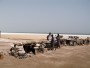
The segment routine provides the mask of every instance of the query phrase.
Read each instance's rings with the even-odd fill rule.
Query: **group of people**
[[[51,33],[49,33],[49,35],[47,37],[47,41],[49,41],[51,45],[52,49],[53,50],[56,44],[60,49],[60,35],[58,33],[56,37],[53,37],[55,36]]]

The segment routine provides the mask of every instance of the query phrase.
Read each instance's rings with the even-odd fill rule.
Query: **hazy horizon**
[[[14,32],[15,34],[16,32],[23,33],[21,32],[30,33],[50,33],[48,32],[57,33],[66,33],[83,34],[90,34],[90,30],[89,32],[90,26],[90,0],[0,0],[0,29],[2,32],[6,32],[10,33]]]
[[[85,34],[90,35],[90,33],[81,33],[77,32],[79,33],[74,32],[76,33],[72,32],[66,32],[68,33],[62,32],[50,32],[52,31],[44,32],[38,32],[40,31],[32,32],[26,32],[26,31],[24,32],[18,31],[17,32],[13,31],[15,32],[11,31],[12,32],[4,31],[6,32],[2,31],[0,32],[5,33],[41,33],[45,34],[49,33],[53,33],[66,34]]]

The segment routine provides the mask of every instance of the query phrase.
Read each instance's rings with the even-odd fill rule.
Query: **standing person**
[[[52,34],[50,32],[48,36],[47,35],[47,39],[50,43],[51,42],[52,36]]]
[[[57,45],[60,49],[60,35],[58,33],[56,38],[57,44]]]
[[[51,47],[51,42],[52,36],[51,31],[47,37],[47,42],[49,47]]]
[[[50,36],[52,36],[51,43],[51,49],[54,50],[54,48],[55,42],[53,34]]]
[[[90,37],[87,37],[86,42],[87,45],[89,45],[89,41],[90,43],[89,38]]]

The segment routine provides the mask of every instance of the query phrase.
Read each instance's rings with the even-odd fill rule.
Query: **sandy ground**
[[[19,40],[17,39],[28,40],[45,40],[47,36],[45,35],[22,35],[24,34],[16,35],[3,35],[2,33],[1,37],[7,39],[14,39]]]
[[[32,57],[30,57],[23,59],[19,59],[9,55],[8,54],[4,55],[4,59],[0,60],[0,68],[90,68],[90,45],[86,46],[88,45],[83,45],[85,46],[64,46],[59,49],[58,49],[55,51],[50,51],[46,52],[43,54],[37,54],[36,56],[32,55]],[[29,39],[30,42],[30,39],[37,40],[43,40],[41,39],[45,40],[47,38],[44,36],[40,36],[42,37],[36,36],[38,37],[32,36],[27,37],[29,36],[17,36],[13,35],[15,36],[2,36],[2,38],[8,38],[11,40],[6,39],[0,39],[0,51],[2,51],[6,53],[7,52],[8,52],[11,47],[10,45],[12,45],[11,41],[12,42],[21,42],[21,41],[25,42],[26,39]],[[18,40],[15,40],[16,39],[18,39]],[[20,39],[21,39],[23,40],[19,40]],[[14,40],[13,40],[11,39],[14,39]]]
[[[64,47],[66,46],[60,48],[60,49],[55,50],[57,51],[50,51],[46,52],[43,54],[39,54],[35,56],[34,55],[31,57],[30,57],[23,59],[14,58],[13,56],[8,55],[4,55],[4,59],[0,60],[0,68],[90,68],[90,44],[89,46],[85,45],[83,46],[68,46]]]

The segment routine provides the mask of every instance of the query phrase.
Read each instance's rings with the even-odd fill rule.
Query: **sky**
[[[90,0],[0,0],[0,30],[3,32],[29,32],[46,33],[50,32],[57,33],[89,33],[90,35],[90,29],[89,31],[90,27]]]

